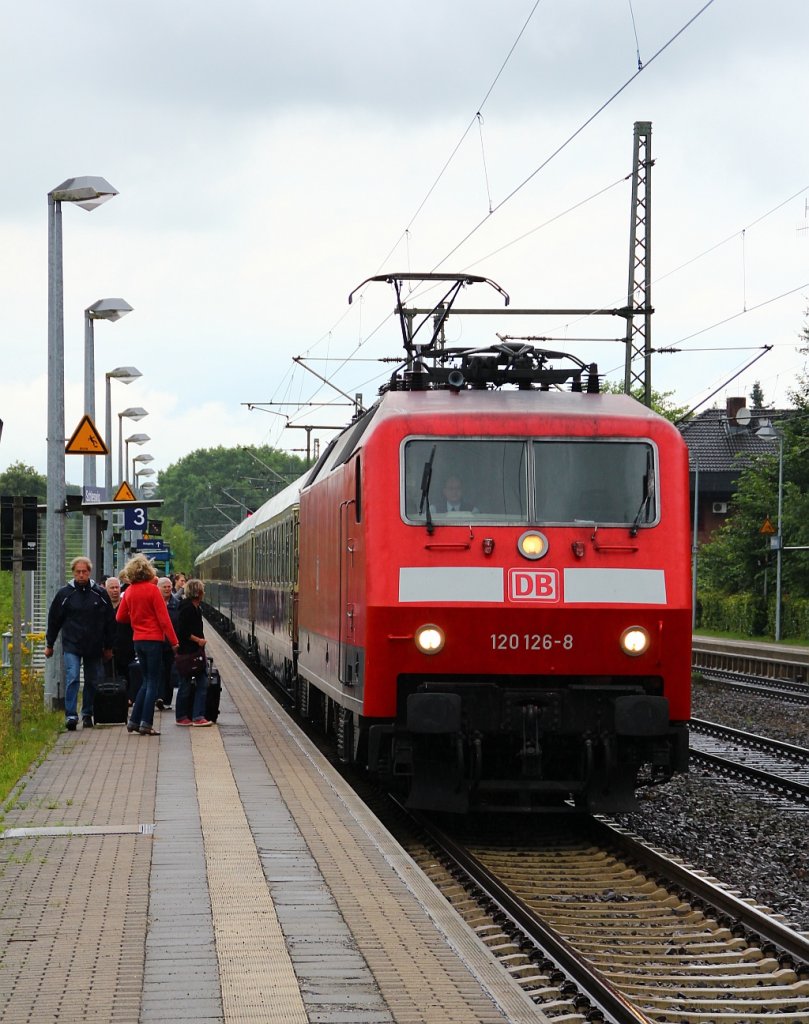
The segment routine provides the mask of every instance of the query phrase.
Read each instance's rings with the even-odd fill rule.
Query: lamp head
[[[67,179],[51,191],[50,196],[55,202],[70,202],[88,210],[92,210],[116,195],[118,191],[103,178],[94,176],[80,176]]]
[[[124,300],[120,298],[107,298],[98,300],[85,310],[86,315],[91,319],[103,319],[111,321],[116,321],[128,313],[132,311],[132,307]]]
[[[132,419],[137,421],[148,415],[148,411],[141,407],[131,407],[118,414],[119,419],[126,418]]]
[[[138,369],[129,365],[128,367],[119,367],[106,373],[107,379],[115,379],[125,384],[131,383],[142,375]]]

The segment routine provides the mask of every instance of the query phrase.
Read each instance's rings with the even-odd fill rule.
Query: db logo
[[[559,582],[558,571],[554,569],[535,570],[511,569],[509,573],[509,598],[513,601],[541,601],[554,602],[559,599]]]

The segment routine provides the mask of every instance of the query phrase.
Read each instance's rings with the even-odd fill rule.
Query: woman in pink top
[[[164,641],[168,641],[176,653],[178,646],[178,640],[167,610],[166,604],[156,584],[156,572],[146,556],[136,555],[126,564],[126,572],[129,582],[116,613],[116,621],[129,623],[132,627],[135,652],[141,667],[143,681],[134,702],[127,726],[129,733],[138,732],[142,735],[160,735],[153,727],[155,702],[162,679]]]

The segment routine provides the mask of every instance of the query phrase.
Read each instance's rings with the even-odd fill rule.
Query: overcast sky
[[[719,404],[760,382],[767,402],[784,405],[805,359],[796,351],[809,304],[809,147],[806,60],[809,31],[808,0],[712,0],[646,0],[414,0],[410,3],[237,0],[114,3],[85,0],[77,17],[49,0],[18,5],[7,0],[0,49],[4,152],[0,168],[0,328],[2,359],[0,470],[19,459],[44,472],[46,465],[47,302],[47,193],[69,176],[103,175],[121,194],[92,213],[63,205],[67,436],[83,416],[83,309],[101,297],[124,297],[135,310],[116,324],[96,324],[97,425],[103,433],[104,372],[133,363],[144,376],[128,387],[113,382],[113,449],[117,454],[119,410],[143,405],[150,415],[123,432],[146,432],[157,471],[199,447],[268,444],[293,451],[305,445],[305,432],[285,424],[344,424],[350,412],[343,397],[293,358],[369,405],[402,347],[389,286],[370,284],[349,308],[347,294],[371,274],[400,271],[472,272],[497,280],[517,307],[613,307],[626,303],[633,124],[652,122],[652,345],[684,350],[653,358],[653,387],[692,407],[716,389]],[[543,318],[533,323],[490,317],[451,321],[449,340],[484,346],[504,332],[551,336],[617,381],[623,377],[623,343],[576,338],[620,338],[623,324],[608,318]],[[463,305],[495,305],[498,296],[479,286],[462,296]],[[81,483],[81,458],[69,456],[67,480]],[[268,403],[318,403],[249,411],[245,403]],[[768,343],[774,349],[724,387]]]

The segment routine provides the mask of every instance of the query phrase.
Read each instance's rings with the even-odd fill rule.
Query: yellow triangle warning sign
[[[109,450],[89,415],[85,414],[66,445],[65,454],[104,455],[109,454]]]
[[[114,496],[112,501],[133,501],[137,500],[129,484],[125,480],[120,486]]]

